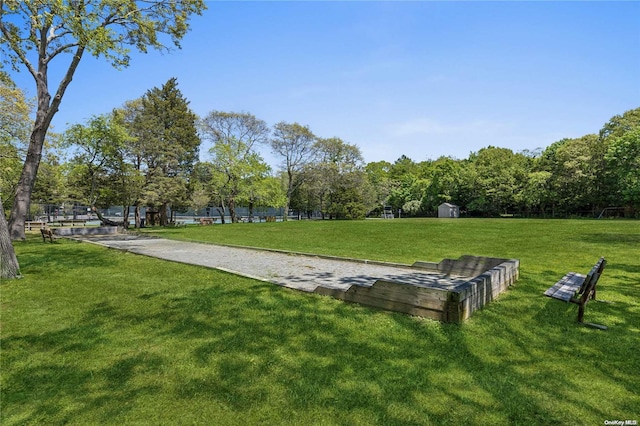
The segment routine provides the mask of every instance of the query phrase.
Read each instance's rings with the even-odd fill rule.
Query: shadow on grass
[[[136,375],[157,370],[164,362],[163,357],[142,352],[124,356],[118,356],[92,369],[86,360],[98,356],[104,358],[105,354],[97,355],[101,349],[108,351],[113,339],[108,330],[117,314],[114,308],[102,303],[91,307],[77,324],[60,330],[22,336],[14,336],[2,339],[3,396],[4,418],[14,413],[15,407],[27,408],[19,416],[19,424],[68,423],[82,423],[85,413],[99,411],[101,421],[107,423],[131,407],[131,403],[144,394],[152,395],[161,390],[159,386],[132,384]]]
[[[123,307],[116,301],[106,300],[88,305],[74,323],[55,330],[3,338],[3,416],[9,425],[11,416],[21,419],[12,423],[107,423],[152,421],[181,422],[196,406],[213,405],[228,413],[228,422],[299,423],[306,413],[315,413],[317,422],[344,424],[445,424],[449,423],[512,424],[592,423],[594,419],[617,418],[632,412],[634,400],[623,396],[635,395],[637,361],[631,362],[640,314],[632,304],[588,304],[586,317],[595,319],[625,318],[605,333],[576,325],[576,307],[542,296],[543,291],[559,278],[554,270],[536,274],[524,273],[517,285],[461,326],[434,322],[368,308],[212,272],[212,284],[197,289],[143,290],[132,297],[132,307]],[[64,260],[54,253],[28,266],[64,265]],[[588,393],[590,381],[616,391],[610,397],[602,396],[602,389]],[[109,252],[92,261],[108,263]],[[164,406],[181,407],[183,411],[167,411]]]
[[[633,246],[640,247],[640,235],[626,232],[625,233],[611,232],[603,232],[599,233],[581,234],[578,239],[600,245],[604,244],[616,246],[631,247]]]
[[[634,351],[632,342],[637,338],[640,315],[636,305],[625,303],[606,304],[593,301],[587,305],[585,321],[608,324],[611,328],[606,332],[581,325],[577,322],[577,305],[564,303],[533,292],[528,302],[510,303],[501,310],[491,305],[478,316],[491,325],[490,345],[481,350],[468,346],[468,352],[481,356],[474,357],[475,367],[467,370],[484,384],[483,389],[493,395],[501,410],[509,413],[509,423],[522,423],[528,420],[530,424],[549,424],[562,423],[587,424],[609,417],[614,413],[620,416],[633,417],[638,398],[628,398],[634,394],[638,363],[630,359]],[[537,283],[532,279],[521,284],[535,287],[547,286],[544,278]]]
[[[64,239],[59,239],[53,244],[46,243],[38,244],[34,241],[35,238],[31,237],[25,242],[19,242],[13,243],[19,245],[21,244],[25,246],[20,248],[20,252],[18,259],[21,271],[23,275],[57,272],[63,272],[71,270],[78,265],[85,267],[93,267],[100,268],[114,266],[118,263],[114,258],[114,252],[103,250],[95,250],[80,249],[81,243],[75,241]]]

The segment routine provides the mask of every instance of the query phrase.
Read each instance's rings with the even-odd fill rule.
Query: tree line
[[[50,204],[70,202],[104,208],[114,205],[123,206],[125,221],[132,206],[135,226],[140,226],[140,207],[159,210],[161,226],[170,223],[175,212],[212,207],[223,223],[229,216],[232,222],[238,222],[237,207],[247,207],[251,218],[255,207],[283,207],[286,215],[291,208],[306,216],[316,213],[327,219],[357,219],[380,215],[386,205],[406,216],[433,216],[442,202],[456,203],[468,216],[517,215],[543,217],[594,216],[607,207],[624,207],[625,215],[637,215],[640,204],[640,107],[612,117],[597,133],[573,139],[562,139],[543,149],[519,152],[492,146],[481,149],[464,159],[445,157],[417,162],[403,155],[394,162],[382,161],[366,163],[358,146],[347,143],[338,137],[324,138],[317,136],[305,125],[281,122],[271,127],[250,113],[213,111],[200,118],[190,110],[188,101],[179,90],[177,80],[173,78],[110,112],[70,126],[61,134],[50,134],[33,194],[33,201]],[[0,170],[0,192],[10,195],[17,182],[21,161],[21,149],[16,137],[5,137],[2,146],[3,166]],[[28,128],[28,103],[16,88],[4,83],[4,100],[13,99],[11,120],[14,135],[24,134]],[[273,169],[259,153],[267,147],[279,161],[277,170]],[[209,161],[199,161],[199,151],[202,141],[210,142]],[[12,199],[3,194],[3,204],[11,209]]]
[[[596,133],[576,138],[567,138],[557,141],[546,148],[531,151],[515,152],[509,149],[490,146],[470,154],[468,158],[460,160],[447,157],[417,163],[404,156],[393,163],[385,161],[367,164],[366,169],[371,182],[375,183],[379,204],[386,203],[411,215],[434,215],[439,204],[449,202],[460,206],[461,210],[472,216],[512,215],[546,217],[596,216],[609,206],[619,208],[618,212],[626,216],[637,217],[640,211],[640,107],[613,117]]]
[[[358,203],[357,216],[363,217],[367,209],[366,200],[357,194],[366,179],[362,155],[358,147],[346,143],[338,138],[323,139],[314,135],[308,127],[295,123],[280,122],[271,128],[263,121],[248,113],[213,111],[200,119],[189,109],[189,103],[179,90],[177,80],[173,77],[161,87],[148,90],[142,97],[127,102],[109,113],[92,117],[85,122],[71,125],[64,133],[49,135],[32,196],[34,202],[58,205],[69,201],[94,207],[123,206],[127,218],[130,206],[134,207],[135,227],[140,225],[140,206],[150,207],[159,211],[161,226],[171,222],[170,212],[214,206],[223,222],[228,215],[234,223],[239,220],[235,208],[241,204],[251,210],[256,206],[284,207],[286,213],[292,205],[299,209],[300,194],[304,192],[307,203],[312,197],[329,217],[352,218],[356,214],[353,206],[347,205],[348,213],[338,204],[339,193],[348,203]],[[24,153],[18,138],[8,138],[5,146],[7,153],[0,186],[3,194],[14,194]],[[261,146],[268,146],[281,160],[280,169],[276,174],[259,153]],[[199,149],[203,139],[211,142],[210,161],[199,162]],[[10,209],[14,199],[6,196],[5,206]],[[26,129],[29,121],[27,113],[24,117]],[[26,107],[27,101],[23,99],[18,103]],[[347,185],[352,194],[344,195]]]

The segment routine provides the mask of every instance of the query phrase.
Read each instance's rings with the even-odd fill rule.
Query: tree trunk
[[[129,227],[129,222],[130,206],[128,205],[124,206],[123,207],[123,227],[126,229],[130,228]]]
[[[225,224],[225,212],[226,210],[224,206],[222,206],[215,209],[217,210],[219,215],[220,215],[221,220],[221,224]]]
[[[92,210],[97,216],[101,223],[101,225],[110,226],[123,226],[124,228],[124,220],[123,222],[119,222],[113,221],[102,216],[102,215],[95,206],[92,206]]]
[[[5,216],[1,198],[0,199],[0,280],[11,279],[20,277],[19,270],[19,266],[11,240],[9,236],[9,232]]]
[[[9,235],[11,240],[25,240],[25,224],[28,215],[32,192],[40,163],[46,130],[36,128],[32,133],[26,157],[21,176],[17,185],[15,198],[11,212],[8,228]]]
[[[135,228],[138,229],[141,227],[140,207],[138,204],[137,204],[136,203],[134,211],[135,223]]]
[[[9,230],[9,235],[12,240],[25,240],[24,226],[26,221],[32,193],[42,155],[42,150],[47,132],[54,116],[57,112],[65,91],[70,83],[84,52],[85,46],[78,46],[67,70],[58,87],[55,96],[51,96],[48,87],[48,58],[40,54],[37,71],[29,67],[30,72],[35,79],[37,92],[37,107],[36,116],[23,169],[17,188],[8,226]]]
[[[168,207],[168,203],[164,201],[160,209],[160,226],[164,226],[163,227],[167,226],[168,222],[168,213],[167,215]]]
[[[236,223],[239,221],[238,220],[235,208],[235,200],[231,199],[228,203],[228,207],[231,219],[231,223]]]

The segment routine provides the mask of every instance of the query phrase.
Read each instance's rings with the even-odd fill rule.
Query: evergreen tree
[[[171,78],[160,88],[153,88],[143,96],[141,109],[134,120],[138,139],[137,143],[141,158],[146,167],[147,186],[143,197],[147,204],[160,209],[160,222],[162,226],[168,224],[168,207],[174,204],[185,204],[188,196],[186,189],[189,175],[198,159],[200,141],[196,126],[197,116],[189,109],[189,103],[179,90],[176,78]]]

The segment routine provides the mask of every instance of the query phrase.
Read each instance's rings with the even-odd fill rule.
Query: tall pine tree
[[[171,78],[162,87],[149,90],[142,98],[142,107],[135,121],[136,132],[139,139],[138,143],[143,161],[146,165],[147,185],[145,189],[145,201],[149,206],[158,208],[160,212],[160,224],[164,227],[168,222],[168,208],[172,205],[184,203],[187,190],[187,179],[198,159],[200,142],[196,126],[197,116],[189,109],[189,103],[179,90],[176,78]]]

